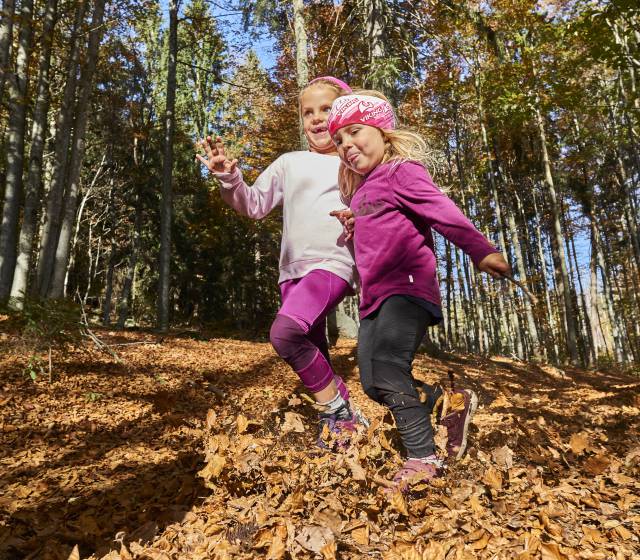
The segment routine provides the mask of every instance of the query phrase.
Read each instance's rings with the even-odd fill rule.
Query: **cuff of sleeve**
[[[228,173],[223,173],[213,172],[212,174],[215,178],[219,180],[222,188],[227,189],[231,189],[236,187],[243,182],[243,178],[240,170],[237,166],[232,172]]]
[[[487,255],[495,253],[501,253],[494,245],[488,244],[486,246],[478,248],[468,253],[472,261],[477,268],[479,264]]]

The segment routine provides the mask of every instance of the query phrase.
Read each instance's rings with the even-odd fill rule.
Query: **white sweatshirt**
[[[331,211],[347,208],[340,198],[337,182],[338,169],[340,161],[338,157],[307,151],[298,151],[284,154],[274,161],[257,179],[251,188],[245,183],[238,167],[231,173],[216,173],[212,174],[221,182],[221,195],[224,201],[241,214],[254,219],[262,218],[278,205],[283,204],[283,227],[279,268],[279,282],[302,277],[315,269],[327,270],[341,277],[355,288],[355,268],[351,242],[345,243],[342,226],[336,218],[329,215]]]

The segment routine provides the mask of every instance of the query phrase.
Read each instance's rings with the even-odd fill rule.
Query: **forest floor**
[[[469,451],[462,460],[450,465],[441,479],[415,485],[409,495],[383,492],[384,483],[401,462],[393,429],[380,406],[366,399],[358,384],[354,341],[340,341],[334,351],[336,369],[345,377],[357,404],[373,422],[344,453],[320,452],[315,446],[316,416],[295,376],[266,342],[225,338],[205,339],[189,332],[160,339],[154,333],[102,331],[97,334],[115,348],[123,363],[90,349],[78,349],[65,356],[53,353],[53,379],[24,377],[25,356],[11,351],[12,335],[0,333],[0,559],[144,558],[149,559],[339,558],[350,559],[574,558],[621,559],[640,558],[640,378],[614,371],[588,371],[522,363],[510,359],[455,355],[437,359],[421,354],[415,364],[416,376],[430,382],[445,381],[453,370],[458,386],[474,388],[481,401],[472,426]]]

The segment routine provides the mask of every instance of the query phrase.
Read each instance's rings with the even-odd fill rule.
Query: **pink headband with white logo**
[[[343,81],[339,79],[332,76],[322,76],[314,79],[310,81],[308,85],[312,84],[319,81],[325,81],[330,82],[347,92],[350,93],[352,92],[352,88],[347,84]]]
[[[337,130],[351,124],[361,124],[375,127],[381,129],[386,129],[391,130],[395,129],[396,124],[394,112],[392,106],[386,101],[377,97],[353,94],[340,97],[333,102],[331,110],[328,117],[327,124],[329,133],[333,137]]]

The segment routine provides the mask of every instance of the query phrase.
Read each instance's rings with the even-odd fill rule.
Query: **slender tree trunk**
[[[527,279],[526,271],[516,224],[513,212],[508,212],[507,216],[511,238],[511,242],[516,258],[516,266],[521,282],[528,284]],[[542,355],[538,333],[533,314],[531,303],[528,298],[523,298],[528,331],[532,346],[531,350],[534,357],[540,359]]]
[[[553,289],[552,284],[547,274],[547,268],[543,245],[542,234],[540,223],[541,214],[539,212],[534,191],[533,196],[534,211],[537,218],[535,224],[536,242],[544,289],[543,292],[545,296],[545,304],[549,323],[550,337],[550,349],[554,361],[559,361],[558,328],[558,323],[554,314],[550,296],[550,289]]]
[[[476,60],[476,71],[474,79],[476,94],[476,106],[478,114],[483,150],[487,159],[487,167],[486,178],[491,190],[496,218],[498,238],[501,251],[505,260],[509,260],[506,243],[504,235],[504,227],[501,204],[498,194],[496,183],[493,160],[490,149],[486,130],[484,109],[482,101],[482,94],[479,65]],[[509,314],[506,312],[503,298],[499,297],[498,300],[501,334],[500,339],[507,352],[511,352],[513,347],[511,334],[508,323],[509,315],[513,316],[513,313]]]
[[[369,47],[368,77],[366,81],[367,86],[390,95],[392,87],[389,82],[389,78],[384,71],[384,64],[387,57],[387,50],[385,40],[385,22],[387,7],[386,3],[382,0],[364,0],[363,4],[365,21],[365,33]]]
[[[619,363],[625,362],[624,355],[624,350],[619,330],[618,321],[614,309],[613,293],[609,279],[609,271],[602,250],[599,228],[595,219],[591,219],[592,235],[595,242],[596,255],[601,274],[606,312],[612,336],[613,342],[614,359]]]
[[[105,0],[96,0],[92,19],[85,65],[83,69],[79,84],[79,94],[75,113],[76,115],[67,186],[64,202],[64,209],[56,251],[53,274],[48,294],[49,298],[61,298],[64,293],[64,283],[69,261],[70,245],[76,216],[78,195],[80,188],[80,174],[85,148],[85,137],[90,105],[90,95],[93,90],[94,78],[99,52],[99,46],[103,31],[102,25],[105,5]]]
[[[296,47],[296,70],[298,89],[301,90],[308,82],[308,56],[307,51],[308,47],[307,38],[306,27],[304,19],[304,0],[292,0],[294,16],[294,31]],[[302,150],[308,150],[308,142],[302,127],[302,120],[299,121],[300,144]]]
[[[26,295],[35,235],[37,229],[38,211],[42,186],[43,158],[45,143],[45,136],[50,97],[49,80],[53,34],[57,19],[57,0],[48,0],[45,10],[39,66],[37,93],[33,117],[27,181],[26,180],[24,211],[18,244],[18,252],[11,290],[11,297],[17,308],[22,308],[23,299]]]
[[[7,299],[10,295],[15,265],[18,228],[23,191],[23,166],[25,143],[25,134],[27,125],[26,116],[28,100],[27,95],[29,76],[29,60],[32,35],[33,13],[33,0],[22,0],[20,15],[20,28],[15,72],[6,74],[9,91],[9,113],[8,138],[6,150],[6,178],[4,200],[0,230],[0,301]]]
[[[552,225],[555,238],[555,247],[559,269],[559,279],[565,313],[567,344],[567,350],[571,363],[578,363],[579,359],[577,344],[575,317],[572,304],[568,271],[564,245],[564,238],[560,218],[560,206],[556,191],[548,153],[545,126],[539,106],[539,100],[536,96],[535,114],[542,156],[544,175],[544,180],[550,199],[550,205],[552,213]]]
[[[2,18],[0,18],[0,99],[4,99],[4,90],[7,74],[10,70],[9,69],[13,32],[13,25],[15,9],[15,4],[14,0],[4,0],[2,10]]]
[[[128,266],[118,306],[118,315],[117,328],[124,329],[127,318],[129,314],[129,301],[131,297],[137,262],[140,245],[140,233],[142,222],[142,211],[137,200],[136,207],[134,224],[132,233],[131,250]]]
[[[115,246],[112,245],[108,262],[107,275],[106,273],[104,300],[102,316],[102,322],[103,326],[109,326],[111,323],[111,315],[113,291],[113,281],[116,259],[116,251]]]
[[[178,47],[178,20],[179,0],[169,0],[169,44],[167,78],[164,141],[164,148],[162,186],[161,217],[159,268],[158,312],[158,329],[162,332],[166,332],[169,327],[170,301],[170,271],[171,249],[171,236],[173,205],[172,178],[173,166],[173,150],[175,119],[176,74],[176,66]]]
[[[73,239],[71,243],[70,254],[70,260],[68,268],[67,266],[64,282],[64,296],[66,297],[68,293],[68,286],[69,274],[73,267],[76,246],[85,206],[91,194],[96,183],[100,177],[104,169],[107,159],[106,153],[102,159],[95,173],[93,178],[82,199],[75,219],[75,223]]]
[[[598,296],[597,263],[598,264],[596,231],[592,223],[593,217],[589,214],[591,247],[590,264],[590,304],[591,318],[592,338],[595,346],[596,360],[600,355],[600,348],[604,348],[605,354],[612,357],[603,327]]]
[[[67,70],[67,75],[61,104],[57,120],[56,135],[54,156],[52,160],[51,179],[49,190],[44,224],[40,244],[37,272],[37,290],[40,297],[44,298],[48,294],[54,267],[55,254],[58,243],[65,183],[68,166],[68,153],[71,140],[71,132],[74,115],[73,110],[76,91],[78,63],[84,36],[81,32],[82,25],[87,4],[85,0],[79,0],[76,6],[75,22],[72,34],[70,55]]]

